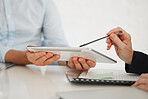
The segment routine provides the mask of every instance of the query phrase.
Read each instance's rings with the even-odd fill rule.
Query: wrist
[[[59,61],[59,63],[58,61],[59,65],[66,66],[68,66],[68,61]]]
[[[28,51],[24,51],[26,64],[31,64],[33,63],[29,61],[27,55]]]
[[[132,64],[133,56],[134,51],[132,50],[130,53],[129,57],[126,63],[128,64]]]
[[[10,50],[6,53],[5,57],[5,61],[8,62],[9,62],[17,64],[30,64],[29,60],[28,62],[27,54],[26,56],[27,51],[20,51],[14,50]]]

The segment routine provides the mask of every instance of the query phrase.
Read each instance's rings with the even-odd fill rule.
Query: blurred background
[[[105,34],[110,30],[117,27],[121,27],[127,31],[132,37],[133,49],[140,51],[141,51],[148,54],[148,40],[147,42],[148,36],[148,0],[54,0],[55,3],[57,7],[61,17],[63,29],[64,29],[66,38],[70,45],[70,46],[77,47],[82,44],[87,43],[87,42],[107,35]],[[124,62],[123,62],[117,57],[113,48],[109,51],[106,50],[106,42],[105,44],[106,39],[104,40],[103,40],[87,46],[85,47],[90,47],[100,52],[113,58],[118,61],[117,65],[124,68]]]

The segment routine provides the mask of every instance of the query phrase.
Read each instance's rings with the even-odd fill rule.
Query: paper
[[[96,79],[103,79],[114,80],[118,80],[133,81],[137,81],[139,77],[139,75],[126,73],[125,70],[115,69],[91,69],[87,72],[85,71],[80,74],[79,78],[83,78]]]
[[[94,79],[113,79],[114,75],[113,76],[113,72],[109,72],[111,73],[98,74],[94,75],[90,75],[89,78]]]

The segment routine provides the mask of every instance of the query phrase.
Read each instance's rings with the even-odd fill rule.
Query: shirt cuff
[[[59,63],[60,62],[56,61],[53,63],[49,65],[59,65]]]
[[[141,60],[140,58],[139,60],[138,52],[134,51],[132,60],[131,64],[129,64],[125,63],[125,69],[127,73],[135,73],[139,74],[141,73],[137,72],[138,71],[138,67],[137,66]]]
[[[11,48],[6,47],[1,49],[0,50],[0,61],[1,63],[5,63],[5,56],[7,52],[11,49],[13,48]]]

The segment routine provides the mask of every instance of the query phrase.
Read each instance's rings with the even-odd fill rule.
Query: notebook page
[[[110,79],[106,79],[109,80],[117,80],[132,81],[137,81],[139,77],[139,75],[126,73],[125,70],[115,69],[91,69],[87,72],[85,71],[80,74],[79,78],[87,78],[92,79],[96,79],[98,78],[93,78],[91,77],[92,75],[96,77],[99,77],[100,80],[100,74],[102,78],[103,75],[104,77],[107,76],[111,77],[112,75],[109,74],[113,74],[113,77]]]

